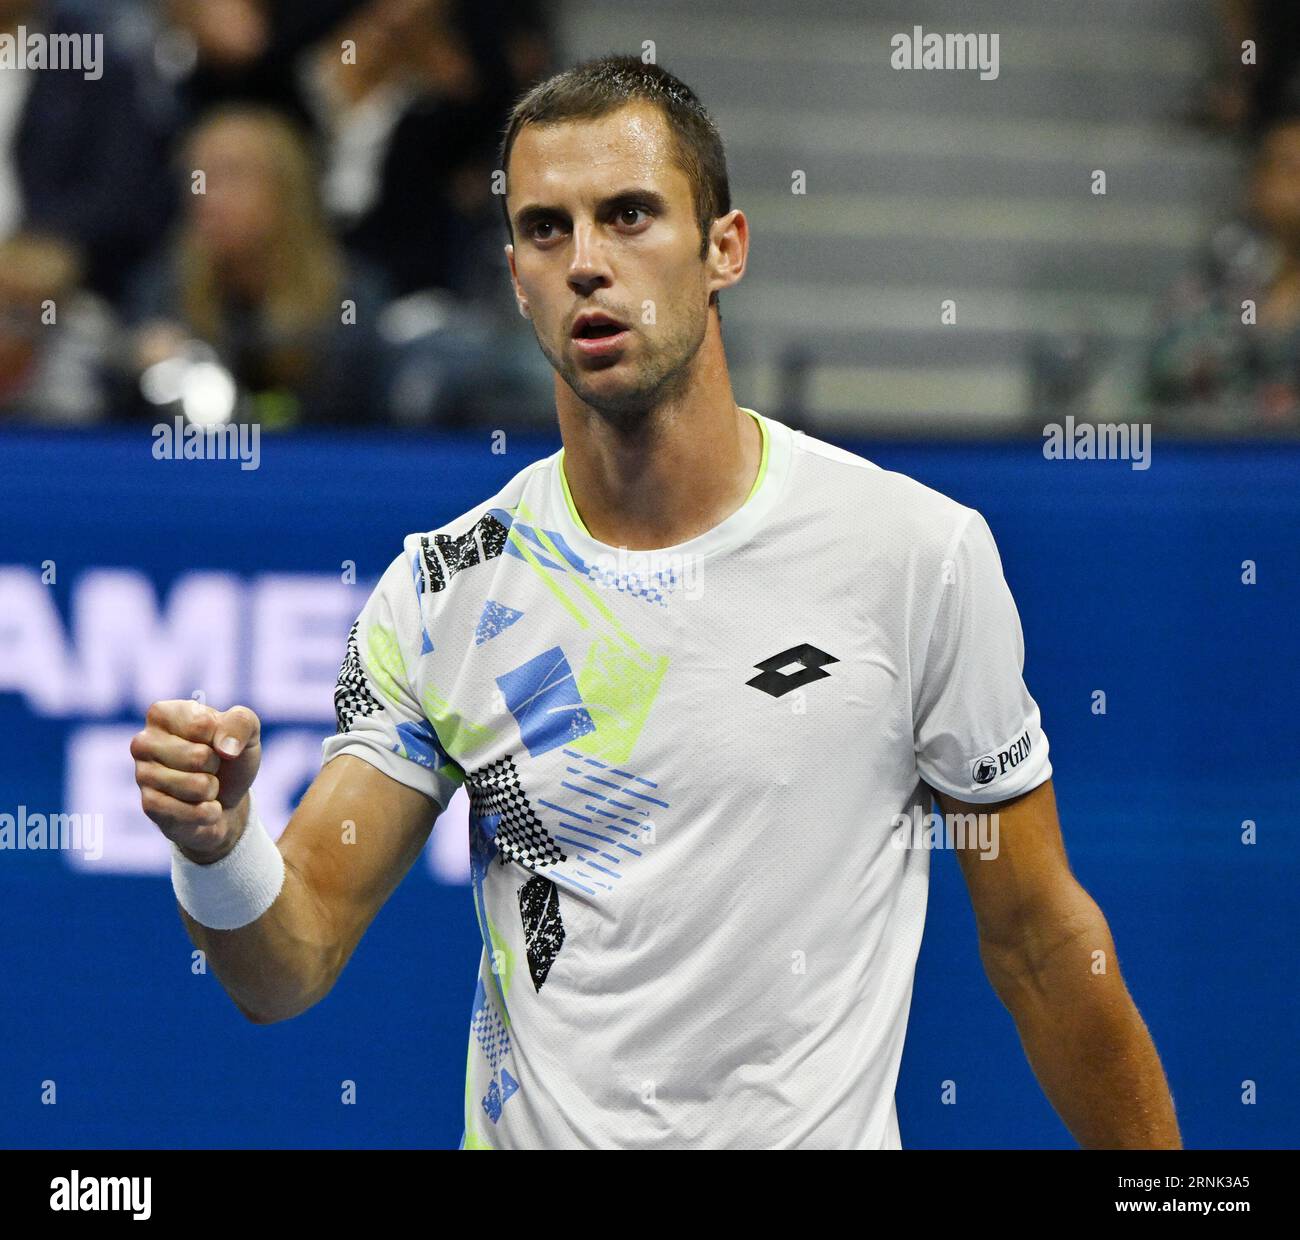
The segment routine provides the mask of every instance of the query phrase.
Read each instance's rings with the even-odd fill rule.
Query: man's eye
[[[532,238],[536,240],[543,240],[550,239],[545,235],[541,235],[538,230],[543,229],[549,229],[555,227],[552,221],[540,221],[531,226],[530,232]]]
[[[637,206],[628,206],[620,209],[619,214],[619,222],[632,226],[639,222],[637,219],[630,220],[626,218],[629,214],[646,214],[645,209]]]

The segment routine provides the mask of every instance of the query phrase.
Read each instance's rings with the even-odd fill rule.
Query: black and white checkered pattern
[[[567,860],[557,842],[549,835],[521,787],[517,769],[510,755],[506,756],[472,772],[467,776],[472,813],[481,816],[500,815],[496,841],[501,861],[513,860],[533,870]]]
[[[338,733],[348,732],[357,716],[368,716],[381,708],[381,704],[371,691],[368,679],[359,659],[357,636],[359,621],[354,621],[348,637],[345,655],[339,672],[334,697]]]

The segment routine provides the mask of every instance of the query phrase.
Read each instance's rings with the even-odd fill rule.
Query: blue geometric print
[[[664,607],[668,605],[667,596],[682,586],[682,580],[670,561],[661,569],[645,573],[634,570],[620,574],[617,569],[587,562],[571,548],[562,534],[552,530],[537,530],[522,522],[516,520],[512,526],[516,533],[536,546],[529,551],[541,567],[564,572],[566,565],[555,560],[554,555],[557,550],[572,569],[602,588],[612,588],[629,595]],[[523,560],[525,556],[512,541],[506,548],[506,553]]]
[[[507,706],[517,721],[523,742],[532,756],[536,757],[594,731],[596,727],[581,698],[573,672],[561,648],[556,646],[497,678]]]
[[[543,547],[540,538],[535,530],[521,522],[515,521],[513,528],[515,532],[535,544],[537,549],[530,551],[541,567],[563,571],[563,566],[550,558],[549,550]],[[527,562],[527,558],[511,539],[506,546],[506,553]]]
[[[540,534],[534,528],[516,520],[513,529],[535,545],[537,550],[532,552],[542,567],[564,571],[564,565],[556,562],[553,558],[552,547],[559,551],[572,567],[584,575],[589,574],[589,566],[570,546],[559,531],[546,530],[542,531],[548,541],[544,544]],[[523,560],[527,557],[511,542],[506,549],[507,553]]]
[[[400,738],[404,756],[431,770],[436,770],[449,763],[449,757],[440,744],[431,724],[426,720],[422,720],[417,723],[405,722],[399,723],[396,729]]]
[[[569,545],[561,533],[555,531],[545,530],[544,532],[553,544],[579,573],[587,574],[589,569],[586,563]]]
[[[498,635],[523,616],[523,612],[488,598],[485,603],[476,627],[475,644],[480,645]]]
[[[618,880],[626,873],[625,866],[642,856],[654,825],[654,815],[670,808],[669,802],[654,793],[661,791],[657,783],[633,772],[603,762],[568,748],[562,752],[574,761],[563,768],[558,787],[577,797],[566,797],[558,791],[556,802],[539,796],[537,804],[559,815],[551,830],[553,836],[572,856],[571,871],[592,885],[584,891],[613,891]]]
[[[668,596],[683,583],[671,564],[665,569],[646,574],[631,572],[620,575],[616,569],[592,565],[588,572],[589,579],[604,589],[616,589],[620,592],[664,607],[668,606]]]
[[[498,1014],[488,1006],[480,977],[478,991],[476,995],[477,1005],[473,1014],[471,1026],[477,1041],[485,1056],[494,1075],[510,1048],[510,1036]]]
[[[480,974],[476,990],[471,1020],[471,1031],[486,1059],[492,1075],[486,1095],[480,1100],[484,1111],[494,1125],[499,1119],[503,1106],[519,1088],[518,1082],[502,1065],[511,1049],[511,1041],[508,1029],[490,1003]]]

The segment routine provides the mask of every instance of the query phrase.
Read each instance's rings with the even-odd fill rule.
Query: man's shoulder
[[[797,484],[809,499],[816,495],[844,520],[895,541],[900,546],[928,545],[942,551],[976,510],[908,474],[886,468],[867,457],[798,430],[791,437],[797,466]]]
[[[514,474],[498,491],[440,525],[427,530],[408,533],[403,540],[403,557],[424,575],[426,589],[434,594],[445,590],[460,570],[499,556],[506,550],[508,533],[520,508],[539,508],[544,506],[550,471],[558,456],[557,452],[534,460]]]

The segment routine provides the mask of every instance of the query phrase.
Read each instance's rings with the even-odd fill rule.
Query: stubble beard
[[[659,407],[677,402],[693,380],[693,365],[703,341],[707,325],[707,307],[703,313],[685,320],[681,330],[662,339],[649,356],[644,355],[634,364],[635,374],[625,387],[611,390],[595,389],[565,351],[557,355],[544,341],[533,324],[539,347],[554,370],[561,376],[578,398],[617,429],[628,432],[643,424],[649,414]]]

